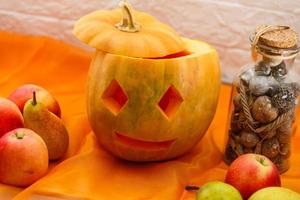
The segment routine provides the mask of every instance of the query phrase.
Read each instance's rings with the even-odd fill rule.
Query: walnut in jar
[[[271,70],[270,66],[265,63],[264,61],[260,61],[259,63],[255,65],[255,71],[257,75],[262,76],[269,76],[271,72]]]
[[[239,141],[244,147],[251,148],[255,146],[259,141],[260,139],[256,133],[243,131],[240,136]]]
[[[232,113],[231,120],[231,130],[233,133],[237,133],[241,131],[242,129],[242,124],[240,122],[240,114],[238,113],[234,113],[233,115]]]
[[[268,96],[259,96],[255,101],[252,108],[252,115],[254,118],[256,120],[262,123],[268,123],[274,120],[278,117],[278,109],[272,105],[271,100]]]
[[[241,111],[242,110],[242,106],[241,101],[240,94],[237,94],[233,99],[234,106],[234,110],[237,112]]]
[[[288,127],[288,124],[292,125],[289,123],[285,123],[287,124],[284,124],[276,130],[276,136],[279,142],[282,143],[289,143],[291,142],[292,132],[292,127]]]
[[[291,153],[291,144],[289,143],[284,143],[280,144],[280,151],[279,151],[281,156],[284,158],[289,158]]]
[[[272,139],[268,139],[263,142],[262,147],[262,154],[268,157],[268,158],[272,158],[276,157],[279,153],[280,144],[279,143],[277,139],[275,138],[270,138]]]

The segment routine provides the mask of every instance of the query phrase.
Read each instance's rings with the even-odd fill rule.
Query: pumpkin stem
[[[128,32],[132,33],[140,31],[141,25],[135,22],[135,19],[133,14],[133,10],[130,4],[125,0],[121,0],[119,5],[121,8],[123,13],[123,17],[122,21],[115,25],[120,31]]]

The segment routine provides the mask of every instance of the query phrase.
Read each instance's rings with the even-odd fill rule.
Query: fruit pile
[[[69,136],[66,128],[60,118],[61,114],[60,106],[55,98],[45,89],[36,85],[28,84],[18,88],[7,98],[0,98],[0,182],[11,185],[24,187],[33,183],[46,174],[48,167],[49,161],[57,160],[63,157],[68,149],[69,141]]]
[[[253,200],[266,200],[264,199],[273,200],[300,200],[300,195],[297,193],[289,189],[281,187],[280,175],[278,170],[274,163],[266,157],[262,155],[248,153],[250,154],[245,154],[239,157],[233,161],[228,170],[226,175],[225,182],[217,181],[210,182],[205,184],[199,188],[198,186],[186,186],[186,190],[197,190],[196,199],[199,200],[246,200],[246,199]]]

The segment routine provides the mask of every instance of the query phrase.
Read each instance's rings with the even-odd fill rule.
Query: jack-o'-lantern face
[[[177,136],[172,139],[162,140],[149,140],[139,139],[133,136],[131,136],[125,133],[122,133],[115,129],[114,135],[116,140],[124,145],[131,146],[135,148],[139,148],[144,149],[157,151],[158,150],[165,150],[171,146],[176,140]],[[116,80],[112,80],[108,87],[104,92],[102,96],[102,102],[106,108],[116,116],[117,116],[126,104],[128,99],[124,91]],[[179,93],[172,84],[163,95],[159,102],[158,101],[156,106],[152,104],[153,109],[157,109],[160,110],[165,119],[170,120],[172,119],[180,105],[183,100]],[[149,97],[150,102],[152,97]],[[154,132],[158,132],[156,129]]]
[[[96,54],[92,62],[88,79],[88,94],[87,98],[88,114],[92,128],[103,147],[115,155],[128,160],[141,161],[148,161],[169,159],[180,155],[193,147],[203,135],[211,122],[216,107],[220,83],[220,74],[218,58],[215,50],[207,44],[182,38],[177,34],[175,30],[151,16],[145,13],[133,10],[128,2],[120,0],[120,9],[108,11],[96,11],[81,18],[76,24],[73,32],[80,40],[97,49]]]

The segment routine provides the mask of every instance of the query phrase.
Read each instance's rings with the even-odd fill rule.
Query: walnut
[[[239,142],[244,146],[248,148],[254,147],[258,143],[260,139],[256,133],[243,131],[240,136]]]
[[[268,139],[263,142],[262,147],[262,154],[269,158],[273,158],[277,156],[279,152],[280,145],[277,139],[275,138],[270,138],[272,139]]]
[[[284,77],[286,74],[287,76],[288,71],[284,62],[281,62],[281,63],[275,66],[271,67],[271,72],[272,76],[276,78],[276,79],[280,79]]]
[[[291,142],[292,132],[291,130],[285,132],[277,131],[277,132],[276,136],[279,142],[282,143],[289,143]]]
[[[279,151],[281,156],[284,158],[289,158],[291,154],[291,144],[289,143],[284,143],[280,144],[280,151]]]
[[[241,99],[239,94],[237,94],[233,99],[234,109],[237,113],[238,112],[242,110],[242,108]]]
[[[240,120],[240,114],[238,113],[233,113],[231,117],[231,131],[235,133],[239,133],[242,129],[243,128]]]
[[[259,63],[255,65],[255,71],[257,75],[260,75],[269,76],[271,72],[271,70],[270,66],[266,65],[264,61],[260,61]]]
[[[253,105],[252,111],[252,115],[254,118],[256,120],[262,123],[268,123],[274,120],[278,117],[278,109],[274,107],[273,106],[269,97],[267,96],[259,96],[255,101]]]

